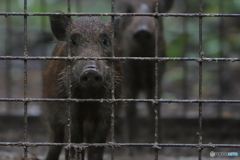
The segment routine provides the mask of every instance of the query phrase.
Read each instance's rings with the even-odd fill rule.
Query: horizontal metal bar
[[[145,147],[149,147],[158,148],[161,149],[158,147],[181,147],[200,148],[202,149],[207,148],[240,148],[240,144],[183,144],[177,143],[173,144],[163,143],[111,143],[113,142],[105,143],[62,143],[53,143],[29,142],[0,142],[0,146],[22,147],[25,146],[29,147],[46,146],[62,146],[71,147],[69,146],[76,147],[113,147],[117,148],[124,147],[139,147],[137,146]]]
[[[128,60],[139,60],[158,61],[188,61],[205,62],[209,62],[214,61],[212,62],[225,61],[229,61],[233,62],[236,61],[240,61],[240,58],[210,58],[202,57],[204,58],[194,57],[59,57],[33,56],[0,56],[0,60],[119,60],[123,61]]]
[[[143,102],[158,103],[240,103],[240,100],[208,100],[200,99],[202,100],[197,99],[187,100],[183,100],[159,99],[80,99],[68,98],[64,99],[64,98],[59,99],[55,98],[0,98],[0,102],[102,102],[112,103],[117,102]]]
[[[78,16],[148,16],[157,17],[155,16],[162,17],[240,17],[240,14],[233,14],[227,13],[229,14],[213,13],[63,13],[45,12],[29,12],[23,13],[25,12],[0,12],[0,16],[42,16],[59,15]]]

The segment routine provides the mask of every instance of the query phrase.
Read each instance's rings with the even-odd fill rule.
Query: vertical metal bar
[[[182,88],[182,98],[184,99],[188,99],[188,71],[189,73],[188,68],[187,61],[183,61],[182,68],[183,66],[183,71]],[[188,22],[188,17],[182,17],[184,18],[183,21],[183,34],[186,35],[188,34],[187,24]],[[183,116],[186,117],[187,115],[188,108],[189,104],[187,103],[183,103]],[[185,45],[182,55],[184,57],[186,57],[186,53],[188,52],[188,38],[186,42],[184,45]],[[189,4],[188,0],[184,0],[185,6],[185,12],[188,12]]]
[[[71,88],[71,72],[72,74],[71,65],[71,60],[67,60],[67,73],[68,81],[67,88],[68,98],[71,98],[72,97]],[[72,122],[71,115],[71,102],[66,102],[68,115],[67,123],[68,129],[68,143],[71,143],[71,120]],[[67,44],[68,50],[68,57],[69,57],[73,56],[71,54],[71,49],[69,41],[70,41],[70,32],[68,32],[67,34],[67,38],[68,46]],[[67,3],[67,10],[69,14],[71,11],[71,0],[68,0]],[[71,146],[65,151],[67,151],[69,156],[68,159],[70,160],[71,158]],[[71,24],[69,24],[70,26],[70,31],[71,29]],[[71,16],[68,17],[71,18]]]
[[[160,109],[159,103],[154,103],[153,106],[154,104],[155,120],[155,128],[154,141],[157,145],[158,141],[158,137],[159,125],[159,119],[160,113],[159,115]],[[159,17],[157,16],[155,16],[155,58],[159,57],[158,56],[158,46],[159,38],[158,40],[159,30]],[[159,87],[158,80],[158,61],[156,61],[155,64],[155,84],[154,99],[158,99],[159,92],[158,87]],[[157,14],[159,12],[158,9],[158,0],[156,0],[155,3],[156,3],[155,8],[155,13]],[[155,160],[158,160],[158,148],[155,148]]]
[[[27,115],[28,109],[28,102],[24,102],[24,142],[28,142],[27,141],[28,136],[27,138],[28,121],[28,113]],[[24,56],[26,57],[28,56],[27,41],[27,15],[24,15]],[[25,58],[24,63],[24,99],[28,98],[27,97],[27,61]],[[26,146],[24,146],[24,159],[26,160],[28,156],[28,147]],[[24,0],[24,13],[28,12],[27,11],[27,0]]]
[[[202,46],[203,46],[202,39],[202,17],[199,17],[199,57],[202,58],[204,57],[204,53],[202,49],[203,49]],[[199,134],[198,132],[199,140],[199,145],[202,145],[202,103],[199,103]],[[199,63],[199,99],[202,99],[202,73],[203,63],[201,60]],[[199,14],[203,13],[203,0],[199,0]],[[202,149],[200,146],[198,149],[198,159],[201,160],[202,158]]]
[[[6,96],[7,98],[11,98],[12,94],[11,89],[12,82],[12,78],[11,73],[12,65],[10,60],[6,60],[5,67],[5,80]],[[11,43],[12,45],[12,31],[11,16],[7,16],[9,17],[6,17],[6,35],[5,44],[6,48],[5,53],[6,56],[11,56],[12,52],[12,50],[10,46]],[[9,12],[11,11],[11,2],[10,0],[6,0],[6,11]],[[11,114],[11,102],[6,102],[7,112],[9,114]]]
[[[41,23],[40,21],[41,25],[41,32],[43,36],[44,34],[44,29],[46,26],[46,22],[45,18],[47,18],[45,16],[41,16],[41,21],[40,19]],[[40,0],[40,4],[41,12],[46,12],[47,10],[46,0]],[[45,46],[41,48],[41,53],[46,53],[47,51],[46,47]],[[44,61],[42,61],[41,66],[42,69],[44,65]],[[45,54],[44,56],[46,56]]]
[[[69,14],[71,11],[71,0],[68,0],[67,3],[67,10]]]
[[[224,71],[223,63],[219,62],[218,65],[218,80],[219,86],[218,99],[222,100],[223,99],[223,95],[225,86],[223,79],[224,75],[223,77],[223,69]],[[224,52],[223,54],[224,46],[224,42],[223,44],[224,36],[224,18],[222,17],[220,17],[219,32],[219,47],[220,45],[219,57],[224,57]],[[217,116],[218,118],[222,118],[222,108],[223,104],[222,103],[218,103],[217,106]],[[223,13],[224,9],[224,1],[222,1],[220,0],[219,3],[220,13]]]
[[[114,131],[115,126],[114,122],[115,118],[115,109],[114,107],[116,103],[112,103],[111,106],[111,132],[110,130],[111,134],[111,142],[114,143],[115,141],[115,129]],[[112,86],[111,90],[112,94],[111,94],[112,96],[113,101],[115,98],[115,86],[114,81],[115,83],[115,76],[113,71],[112,79],[111,80]],[[114,26],[114,21],[115,17],[113,16],[111,16],[112,26],[113,30],[112,28],[112,40],[114,40],[115,36],[114,32],[115,28],[114,29],[115,24]],[[111,0],[111,13],[115,13],[115,0]],[[112,145],[111,152],[111,160],[114,160],[114,157],[115,149]],[[112,43],[112,55],[110,56],[115,57],[114,48],[114,43]],[[111,65],[111,67],[114,68],[114,63],[112,60]]]

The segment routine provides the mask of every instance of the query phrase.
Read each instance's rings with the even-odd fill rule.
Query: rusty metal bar
[[[156,13],[158,14],[154,13],[56,13],[48,12],[50,13],[38,12],[0,12],[0,16],[42,16],[59,15],[78,16],[142,16],[157,17],[155,16],[162,17],[189,17],[196,18],[203,17],[201,18],[208,17],[240,17],[240,14],[232,14],[210,13]]]
[[[112,103],[117,102],[140,102],[159,103],[240,103],[240,100],[213,100],[195,99],[185,100],[181,100],[173,99],[175,100],[169,99],[81,99],[67,98],[69,99],[59,98],[0,98],[0,102],[29,102],[27,103],[34,102],[102,102]]]
[[[152,148],[159,147],[177,147],[194,148],[198,149],[200,148],[204,149],[205,148],[240,148],[240,144],[200,144],[202,145],[197,144],[193,144],[175,143],[176,144],[168,143],[145,143],[71,143],[71,145],[77,145],[87,147],[113,147],[117,148],[126,147],[139,147],[137,146],[145,147],[154,147]],[[22,147],[25,146],[29,147],[48,146],[66,146],[69,144],[67,143],[54,143],[28,142],[0,142],[0,146]]]
[[[72,136],[71,125],[72,120],[71,113],[71,102],[66,102],[67,112],[67,121],[68,139],[68,147],[64,148],[66,149],[65,154],[68,152],[68,155],[71,155],[71,143],[72,139],[71,134]],[[72,87],[71,83],[72,83],[71,79],[72,71],[72,65],[71,60],[68,59],[67,62],[67,92],[68,98],[71,98],[72,96],[72,91],[71,93]],[[71,47],[69,42],[71,41],[70,38],[70,32],[68,32],[67,35],[67,42],[68,40],[67,47],[67,57],[70,58],[72,57],[71,51]],[[69,0],[67,0],[67,12],[70,13],[71,13],[71,1]],[[66,158],[68,158],[68,160],[71,160],[71,156],[70,156]],[[72,25],[69,21],[70,28],[72,28]],[[71,15],[69,15],[69,20],[71,17]]]
[[[187,62],[185,61],[184,60],[182,64],[183,70],[182,87],[182,98],[184,99],[188,99],[188,75],[189,71]],[[186,18],[183,19],[183,34],[186,35],[188,34],[188,29],[187,24],[189,20],[187,16]],[[189,41],[188,38],[185,44],[184,43],[184,48],[182,53],[182,57],[186,57],[188,50]],[[186,104],[183,104],[183,113],[182,115],[186,117],[187,116],[188,108],[188,104],[184,103]],[[189,8],[189,1],[187,0],[184,1],[185,7],[185,12],[187,12]]]
[[[224,67],[222,63],[218,63],[218,90],[219,88],[218,95],[217,94],[218,98],[219,99],[223,99],[224,91],[224,89],[223,89],[225,85],[224,82],[223,77],[224,77],[223,75]],[[220,18],[219,31],[219,48],[220,46],[219,50],[220,50],[218,54],[220,58],[221,57],[224,57],[223,48],[224,50],[224,42],[223,44],[224,36],[224,31],[223,33],[224,26],[224,22],[223,17]],[[218,118],[222,118],[222,111],[223,107],[222,104],[216,104],[221,106],[217,107],[217,116]],[[219,8],[222,13],[224,10],[224,1],[219,1]]]
[[[47,17],[42,16],[40,20],[41,26],[41,33],[44,34],[44,29],[47,25],[46,24],[46,19],[45,18]],[[46,12],[47,10],[46,0],[40,0],[40,4],[41,12]],[[44,53],[47,53],[47,49],[45,46],[41,48],[41,52]],[[43,69],[44,65],[44,61],[42,61],[41,65],[41,69]],[[47,54],[43,54],[45,55]]]
[[[11,73],[12,65],[10,60],[7,60],[5,64],[6,69],[5,70],[5,86],[6,92],[5,90],[6,97],[12,97],[12,87],[11,89],[12,82],[12,78]],[[5,48],[6,48],[5,53],[6,56],[11,56],[12,52],[10,45],[12,42],[12,28],[11,17],[6,17],[6,31]],[[6,11],[9,12],[11,11],[11,7],[12,5],[11,1],[7,0],[6,1]],[[11,109],[12,107],[11,103],[7,103],[6,105],[7,109],[7,113],[9,114],[11,113]]]
[[[201,46],[203,46],[202,39],[203,41],[202,36],[202,24],[203,18],[201,17],[199,17],[199,57],[202,58],[204,57],[203,47]],[[198,134],[199,146],[203,145],[202,144],[202,137],[203,139],[202,134],[202,104],[200,101],[199,106],[199,130]],[[203,66],[203,62],[201,62],[203,61],[199,62],[199,98],[201,101],[202,97],[202,76],[203,72],[202,70]],[[199,0],[199,13],[201,14],[203,11],[203,0]],[[198,159],[201,160],[202,158],[202,149],[200,146],[198,149]]]
[[[115,104],[117,103],[112,103],[111,106],[111,125],[110,129],[111,137],[110,144],[115,143],[115,122],[114,124],[115,120]],[[114,71],[112,76],[111,74],[111,84],[112,82],[111,94],[113,101],[115,98],[115,83],[114,85],[115,80],[115,76]],[[112,41],[115,39],[114,29],[115,27],[114,23],[115,17],[113,16],[111,16],[112,25],[112,29],[113,28],[111,37]],[[111,0],[111,13],[115,13],[115,0]],[[114,160],[115,149],[114,146],[111,146],[111,160]],[[114,45],[116,44],[112,43],[112,53],[111,57],[115,57],[114,49]],[[114,68],[114,62],[111,62],[111,67]]]
[[[27,142],[28,137],[27,133],[28,127],[28,103],[26,100],[24,103],[24,142]],[[27,42],[28,38],[27,29],[27,15],[24,15],[24,57],[28,57],[28,53]],[[28,98],[27,97],[27,75],[28,77],[27,72],[27,61],[25,58],[24,63],[24,99]],[[24,160],[27,160],[28,154],[28,148],[27,146],[23,146],[24,148]],[[27,0],[24,0],[24,11],[26,14],[27,10]]]
[[[54,56],[56,57],[46,56],[26,56],[28,57],[22,56],[0,56],[0,60],[123,60],[121,61],[130,60],[138,60],[161,61],[187,61],[206,62],[215,62],[226,61],[233,62],[240,61],[240,58],[219,58],[195,57],[156,57],[72,57],[60,57]]]
[[[71,13],[71,0],[67,0],[67,12],[70,13]]]
[[[154,110],[155,116],[155,128],[154,139],[154,143],[157,144],[159,140],[159,119],[162,118],[158,116],[161,116],[160,112],[161,108],[159,108],[159,103],[153,103]],[[158,52],[159,48],[158,44],[159,40],[158,41],[159,31],[159,22],[158,18],[160,18],[156,16],[155,19],[155,58],[159,57],[158,56]],[[158,99],[159,98],[158,93],[159,95],[158,85],[162,85],[157,83],[159,83],[158,80],[158,61],[155,61],[155,79],[155,86],[154,95],[154,99]],[[156,15],[159,11],[158,9],[159,3],[158,5],[158,0],[156,0],[155,3],[155,13]],[[154,150],[155,150],[155,160],[158,160],[158,154],[159,150],[157,146]],[[160,132],[162,132],[161,130]]]

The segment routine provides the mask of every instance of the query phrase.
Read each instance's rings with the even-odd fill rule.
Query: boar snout
[[[141,28],[135,32],[134,31],[133,37],[136,42],[142,44],[151,42],[153,40],[153,36],[152,32],[151,32],[145,27],[143,28]]]
[[[148,44],[153,43],[154,39],[154,34],[155,28],[154,24],[155,24],[154,18],[150,17],[134,17],[131,25],[130,25],[128,29],[132,34],[132,39],[137,43],[141,45],[144,44]]]
[[[103,80],[103,76],[101,75],[99,71],[92,69],[87,69],[89,70],[85,70],[80,76],[80,82],[82,87],[85,88],[99,88],[102,84]]]
[[[91,61],[92,62],[87,63],[84,68],[81,74],[80,75],[80,83],[83,88],[98,88],[102,85],[103,81],[103,76],[99,70],[97,69],[97,65]]]

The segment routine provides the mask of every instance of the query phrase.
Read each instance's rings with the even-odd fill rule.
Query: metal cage
[[[0,142],[0,146],[5,147],[19,147],[24,149],[24,154],[23,159],[28,159],[29,147],[48,146],[54,145],[61,146],[65,146],[66,152],[72,145],[80,150],[91,146],[98,147],[108,147],[111,151],[111,159],[115,159],[115,152],[116,148],[129,147],[146,147],[154,149],[155,160],[159,159],[159,151],[163,148],[194,148],[198,154],[197,156],[199,160],[203,159],[203,149],[226,148],[231,148],[240,149],[240,143],[226,144],[203,143],[203,105],[208,104],[217,105],[217,113],[215,117],[222,117],[222,104],[240,104],[240,99],[224,99],[224,89],[225,82],[222,80],[224,67],[221,62],[239,62],[240,58],[233,58],[226,55],[223,42],[225,33],[224,31],[224,22],[223,18],[235,17],[236,18],[240,17],[239,13],[222,13],[224,8],[224,0],[218,0],[220,13],[203,13],[204,0],[195,1],[199,9],[194,13],[187,13],[189,5],[189,1],[181,1],[187,4],[186,13],[158,13],[157,0],[155,13],[139,14],[141,13],[115,13],[115,0],[111,0],[111,13],[81,13],[80,9],[76,12],[72,12],[73,3],[79,6],[82,1],[66,0],[67,13],[54,13],[46,11],[46,1],[40,1],[42,10],[39,12],[34,12],[28,11],[28,1],[24,0],[24,10],[17,12],[11,10],[11,1],[6,0],[6,12],[0,12],[0,17],[6,17],[6,30],[5,45],[7,46],[5,50],[5,55],[0,55],[0,62],[5,61],[4,74],[5,80],[4,85],[6,92],[4,93],[5,97],[0,97],[0,101],[3,106],[7,106],[6,115],[8,115],[9,109],[13,103],[22,103],[24,108],[22,117],[24,121],[24,129],[22,142]],[[183,23],[183,32],[187,34],[187,22],[191,20],[188,18],[194,18],[198,20],[198,48],[198,56],[194,57],[189,57],[186,53],[188,49],[187,44],[182,53],[177,57],[158,57],[157,53],[158,47],[156,44],[155,53],[155,57],[115,57],[114,54],[110,57],[71,57],[71,55],[64,57],[53,57],[40,54],[47,52],[47,48],[42,47],[39,55],[29,55],[29,50],[28,46],[29,40],[29,33],[28,26],[32,24],[27,23],[29,18],[37,16],[44,17],[52,15],[60,15],[62,14],[72,16],[96,16],[111,17],[111,21],[117,16],[150,16],[156,18],[155,25],[158,29],[157,17],[169,17],[184,18]],[[28,91],[28,77],[29,61],[32,61],[30,67],[35,61],[39,61],[39,66],[40,70],[45,60],[62,60],[66,61],[77,60],[104,60],[123,61],[130,60],[151,61],[155,61],[155,95],[150,99],[115,99],[114,94],[114,87],[112,90],[112,99],[72,99],[70,91],[67,99],[32,98]],[[79,102],[96,101],[112,103],[112,110],[110,136],[110,141],[102,144],[91,144],[85,143],[77,144],[71,143],[70,137],[68,137],[68,143],[60,143],[30,142],[28,139],[29,113],[29,104],[33,103],[48,102],[54,101],[67,102]],[[150,143],[128,143],[116,142],[115,137],[115,126],[114,122],[115,102],[134,102],[141,102],[152,103],[155,111],[155,128],[154,141]],[[158,132],[159,127],[162,128],[159,122],[162,118],[159,109],[158,104],[174,104],[174,103],[183,105],[183,114],[185,114],[192,104],[198,105],[198,127],[197,136],[198,142],[194,143],[161,143],[162,139]],[[160,85],[157,78],[158,63],[162,61],[171,62],[182,62],[183,70],[183,79],[180,89],[182,86],[182,99],[169,99],[158,97],[158,85]],[[217,29],[219,30],[219,43],[221,48],[219,53],[216,58],[212,58],[208,57],[204,50],[203,25],[205,19],[211,17],[215,17],[219,18],[220,23]],[[217,68],[219,77],[217,83],[219,88],[217,98],[215,99],[205,99],[203,95],[203,69],[206,63],[216,63],[217,61],[219,65]],[[13,17],[23,18],[23,50],[19,51],[17,55],[12,55],[8,45],[14,40],[13,25],[11,19]],[[23,70],[23,82],[22,86],[23,92],[22,97],[18,98],[12,98],[11,87],[13,81],[10,69],[14,68],[12,61],[16,61],[22,64],[19,70]],[[198,66],[198,98],[192,99],[188,92],[189,85],[188,84],[189,67],[186,62],[195,62]],[[157,45],[159,31],[155,28],[155,42]],[[46,21],[42,19],[41,26],[47,26]],[[68,112],[68,123],[70,123],[71,118]],[[70,124],[67,132],[70,133]],[[44,31],[40,31],[40,34],[44,34]],[[112,38],[115,36],[113,32]],[[70,105],[68,109],[70,113]],[[211,154],[217,154],[217,152]]]

